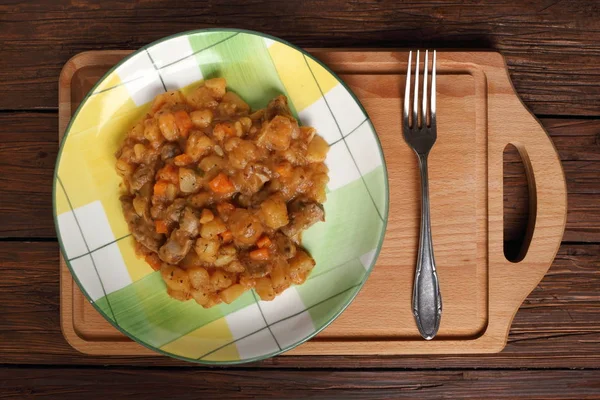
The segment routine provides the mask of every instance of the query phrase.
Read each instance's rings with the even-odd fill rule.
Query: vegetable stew
[[[233,92],[227,91],[225,78],[209,79],[187,95],[176,90],[156,96],[149,112],[131,128],[117,154],[116,170],[123,179],[121,203],[128,226],[136,242],[136,251],[156,270],[160,270],[170,296],[181,301],[192,299],[207,309],[221,302],[230,303],[251,288],[264,300],[271,300],[293,284],[303,284],[316,262],[301,246],[301,233],[318,221],[324,221],[323,203],[326,199],[328,169],[324,163],[329,146],[313,127],[300,126],[291,113],[285,96],[277,96],[263,109],[252,112],[248,104]]]

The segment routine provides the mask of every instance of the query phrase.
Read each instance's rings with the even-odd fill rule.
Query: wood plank
[[[0,139],[3,144],[0,148],[0,167],[4,173],[0,175],[0,219],[5,222],[0,227],[0,237],[28,238],[37,237],[49,238],[56,237],[52,215],[52,177],[57,151],[57,116],[52,113],[9,112],[0,114]],[[576,242],[600,242],[600,185],[597,178],[600,174],[600,119],[564,119],[544,118],[540,121],[548,131],[561,157],[567,180],[569,206],[567,224],[564,240]],[[507,240],[513,240],[519,236],[524,216],[523,189],[525,182],[521,166],[514,154],[508,161],[505,176],[508,185],[505,195],[506,219],[509,226]]]
[[[284,356],[243,367],[276,368],[280,367],[299,368],[321,367],[326,368],[483,368],[487,367],[500,368],[573,368],[596,367],[600,364],[598,345],[600,341],[600,291],[600,270],[596,267],[600,254],[600,245],[563,245],[549,272],[519,310],[514,321],[505,350],[498,354],[458,356],[340,357],[321,357]],[[37,364],[60,365],[70,364],[99,365],[107,364],[124,365],[189,366],[194,365],[161,357],[93,357],[80,354],[67,344],[60,331],[59,298],[58,247],[57,243],[0,242],[0,346],[0,359],[7,364]]]
[[[4,222],[0,228],[0,237],[56,237],[52,213],[52,190],[54,167],[58,151],[57,136],[58,123],[56,114],[46,113],[0,113],[0,171],[0,220]]]
[[[0,4],[0,35],[3,39],[3,56],[0,60],[0,91],[13,95],[0,97],[0,109],[56,108],[58,78],[61,67],[68,59],[81,51],[97,49],[134,49],[168,35],[192,29],[227,26],[258,30],[277,36],[303,47],[412,47],[434,44],[442,48],[495,48],[505,55],[515,87],[525,102],[536,114],[555,115],[598,115],[600,107],[600,73],[596,67],[600,58],[600,32],[596,27],[600,12],[596,3],[583,0],[572,1],[530,0],[520,1],[518,7],[510,0],[497,0],[485,2],[441,2],[432,0],[427,3],[408,4],[391,0],[362,2],[307,0],[302,2],[228,3],[209,1],[198,3],[165,3],[159,0],[147,0],[134,3],[115,0],[104,2],[102,7],[89,0],[73,2],[63,0],[54,2],[13,2]]]
[[[160,393],[168,393],[170,398],[184,399],[207,398],[245,399],[252,398],[329,398],[362,399],[446,398],[473,399],[489,398],[494,399],[597,399],[600,392],[600,370],[578,371],[480,371],[464,370],[440,371],[272,371],[267,374],[263,371],[207,370],[175,370],[141,369],[133,377],[131,371],[114,368],[94,369],[60,368],[49,369],[39,368],[18,369],[0,368],[3,396],[23,398],[28,397],[58,397],[62,399],[109,398],[126,394],[128,399],[146,399]]]

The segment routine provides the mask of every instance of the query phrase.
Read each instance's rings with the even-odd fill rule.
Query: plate
[[[261,33],[231,29],[212,29],[186,32],[162,39],[140,49],[119,63],[103,77],[82,102],[66,131],[56,164],[53,197],[55,222],[63,255],[75,280],[86,297],[107,320],[130,338],[151,349],[169,356],[206,364],[229,364],[254,361],[277,355],[306,341],[328,326],[350,303],[365,282],[381,248],[387,221],[389,195],[385,163],[378,138],[365,110],[345,84],[324,65],[302,50],[281,40]],[[253,292],[248,292],[231,304],[204,309],[193,301],[181,302],[168,297],[161,275],[134,254],[134,242],[125,223],[118,198],[120,178],[115,171],[115,153],[125,136],[127,129],[147,111],[153,98],[164,91],[178,89],[185,92],[195,87],[203,80],[219,76],[226,77],[229,88],[237,93],[255,109],[265,107],[270,99],[282,92],[288,97],[292,111],[302,124],[315,127],[331,146],[326,162],[330,169],[325,222],[314,225],[303,236],[303,243],[318,263],[304,285],[291,287],[273,301],[261,302]]]

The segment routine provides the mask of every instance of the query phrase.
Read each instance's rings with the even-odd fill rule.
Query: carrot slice
[[[249,253],[249,257],[253,260],[261,261],[268,260],[269,256],[269,250],[266,248],[261,248],[254,250]]]
[[[179,182],[179,170],[176,166],[171,164],[167,164],[157,172],[157,178],[160,180],[165,180],[170,182],[174,184],[178,184]]]
[[[168,233],[168,227],[167,223],[163,220],[159,220],[155,221],[155,229],[157,233]]]
[[[180,166],[185,166],[190,164],[194,161],[193,160],[189,155],[184,153],[177,156],[173,159],[175,164],[176,165],[182,167]]]
[[[257,242],[257,246],[260,248],[266,248],[270,246],[272,242],[271,241],[269,237],[265,235],[266,236],[262,236]]]
[[[274,167],[275,172],[281,177],[287,177],[291,176],[292,171],[292,167],[290,163],[286,162],[282,162]]]
[[[187,138],[189,134],[189,132],[193,125],[192,121],[188,113],[184,110],[179,110],[173,114],[175,118],[175,122],[178,128],[179,132],[182,137]]]
[[[162,263],[162,262],[156,253],[152,253],[150,254],[149,254],[145,257],[145,261],[156,271],[160,270]]]
[[[233,239],[233,236],[231,231],[229,230],[223,231],[220,235],[224,244],[230,243]]]
[[[220,193],[224,194],[233,192],[235,189],[235,187],[229,178],[225,174],[221,172],[214,179],[210,181],[209,185],[212,191],[216,193]]]
[[[155,183],[154,188],[154,195],[157,196],[164,196],[166,193],[168,186],[170,182],[166,180],[160,180]]]

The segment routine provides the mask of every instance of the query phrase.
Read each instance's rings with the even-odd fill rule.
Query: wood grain
[[[56,109],[57,77],[63,64],[71,57],[81,51],[99,49],[135,49],[168,35],[192,29],[228,26],[257,30],[277,36],[303,47],[403,47],[432,46],[450,48],[490,48],[499,50],[507,57],[510,73],[518,93],[536,114],[555,115],[600,115],[600,73],[596,67],[600,60],[600,32],[597,28],[600,9],[595,1],[524,0],[515,5],[511,0],[498,0],[482,2],[449,2],[429,0],[412,3],[389,0],[381,1],[342,1],[310,0],[294,2],[258,2],[212,1],[184,3],[155,0],[132,2],[115,0],[99,3],[89,0],[70,1],[61,0],[52,2],[4,2],[0,7],[0,35],[3,39],[3,56],[0,60],[0,91],[13,95],[0,97],[0,109]]]
[[[0,237],[56,237],[52,216],[51,199],[51,179],[58,148],[56,135],[57,125],[56,115],[45,113],[23,113],[9,112],[0,114],[0,137],[5,146],[0,146],[0,167],[12,174],[0,174],[0,219],[10,222],[0,226]],[[600,174],[600,119],[541,118],[541,122],[549,134],[560,155],[567,182],[569,208],[564,240],[571,242],[600,242],[600,189],[597,178]],[[524,217],[522,198],[524,179],[519,161],[514,155],[508,161],[505,177],[505,218],[508,222],[509,232],[506,240],[515,240],[520,234],[520,224]],[[36,196],[25,196],[22,194],[34,192]],[[35,227],[30,223],[33,217],[36,222]],[[22,179],[13,179],[17,175]]]
[[[359,295],[345,312],[314,339],[286,353],[296,355],[445,354],[498,352],[504,347],[513,316],[520,304],[549,268],[562,238],[566,214],[566,187],[558,156],[546,133],[519,101],[510,85],[501,54],[489,52],[438,52],[437,61],[438,124],[442,128],[430,161],[431,210],[433,234],[440,285],[445,288],[444,320],[435,341],[425,343],[418,333],[410,307],[413,269],[418,239],[418,173],[413,151],[398,138],[403,80],[399,61],[407,58],[406,53],[383,51],[334,51],[314,49],[312,53],[323,61],[345,81],[361,101],[377,131],[386,159],[390,193],[390,208],[385,241],[373,272]],[[61,322],[64,335],[71,345],[84,353],[99,355],[145,355],[153,352],[129,340],[104,320],[75,288],[66,265],[61,259]],[[536,178],[530,206],[536,215],[535,228],[527,229],[527,245],[518,264],[506,261],[503,249],[503,199],[501,193],[503,181],[503,150],[512,142],[522,156],[526,172]],[[119,60],[125,53],[108,51],[80,53],[66,64],[60,77],[59,100],[59,137],[65,129],[75,106],[99,77],[100,67],[108,68],[107,59]],[[373,313],[382,303],[387,305],[384,313]]]
[[[8,222],[0,225],[0,237],[29,238],[43,237],[48,238],[56,237],[52,215],[52,175],[58,149],[56,114],[33,112],[18,113],[17,112],[0,113],[0,139],[5,146],[0,146],[0,167],[2,171],[8,171],[12,174],[0,174],[0,219]],[[541,122],[549,134],[560,155],[567,182],[569,208],[564,240],[570,242],[600,242],[600,188],[597,178],[600,174],[600,119],[541,118]],[[514,154],[508,161],[505,178],[505,217],[509,224],[508,240],[514,240],[519,237],[524,215],[522,199],[524,179],[519,161]],[[24,193],[35,193],[26,197]],[[36,225],[31,225],[32,217]]]
[[[57,148],[57,139],[48,133],[53,129],[57,129],[56,115],[37,113],[0,113],[0,172],[0,220],[4,222],[0,228],[0,237],[56,237],[52,217],[52,202],[51,197],[54,165],[56,160]]]
[[[319,357],[285,356],[245,366],[255,368],[459,368],[533,368],[573,368],[596,367],[600,366],[600,354],[597,350],[600,342],[600,295],[600,272],[596,264],[600,258],[600,245],[565,245],[561,247],[551,269],[521,307],[513,322],[506,348],[500,354],[451,356]],[[126,365],[195,366],[163,357],[112,357],[86,356],[73,349],[65,340],[60,329],[58,251],[58,243],[0,242],[0,334],[0,358],[3,363],[15,364],[84,365],[119,364]]]
[[[60,0],[52,2],[0,1],[0,221],[0,284],[0,398],[48,398],[141,397],[191,397],[264,398],[279,392],[284,397],[401,398],[599,398],[597,369],[600,365],[600,281],[598,269],[600,233],[600,117],[600,90],[600,30],[600,5],[595,1],[507,0],[445,2],[437,0],[407,2],[390,0],[340,1],[311,0],[295,2],[247,1],[168,2],[163,0],[122,1]],[[76,52],[94,49],[135,49],[158,38],[184,30],[217,26],[232,26],[254,29],[279,36],[303,47],[415,47],[496,48],[506,56],[513,84],[525,102],[542,120],[560,154],[567,180],[569,209],[565,241],[551,269],[521,307],[514,320],[506,349],[500,354],[432,357],[279,357],[242,368],[220,369],[186,368],[191,365],[162,357],[90,357],[77,353],[64,340],[59,328],[57,242],[26,242],[27,238],[55,239],[51,210],[51,174],[56,155],[57,99],[58,75],[63,64]],[[514,158],[505,169],[508,216],[507,239],[518,239],[523,215],[522,199],[523,177],[519,164]],[[54,113],[25,113],[20,110],[46,110]],[[565,368],[591,368],[584,372]]]
[[[79,399],[84,398],[146,399],[155,397],[157,393],[169,393],[169,398],[184,399],[209,399],[280,398],[290,399],[305,398],[384,399],[444,398],[473,399],[489,398],[496,399],[542,399],[547,400],[570,399],[596,399],[600,385],[600,371],[484,371],[460,370],[444,371],[278,371],[275,376],[264,371],[206,370],[164,370],[152,369],[126,370],[114,368],[105,368],[101,370],[70,368],[45,369],[41,368],[14,369],[0,368],[0,381],[3,385],[3,397]]]

